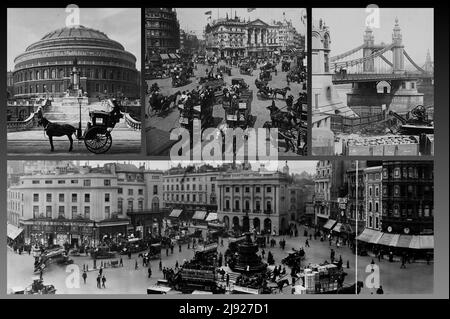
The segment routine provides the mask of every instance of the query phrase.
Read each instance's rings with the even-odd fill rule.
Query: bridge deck
[[[397,81],[406,80],[415,80],[425,78],[432,78],[432,75],[426,74],[411,73],[399,74],[390,73],[386,74],[368,73],[352,74],[348,74],[334,73],[331,81],[335,84],[341,84],[359,82],[373,82],[386,81],[399,80]]]

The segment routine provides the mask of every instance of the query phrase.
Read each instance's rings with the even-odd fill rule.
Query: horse
[[[67,124],[63,124],[53,123],[44,117],[40,116],[38,121],[38,125],[42,125],[44,128],[44,133],[48,136],[52,152],[54,151],[53,136],[59,137],[62,136],[67,136],[70,142],[69,152],[71,152],[73,148],[73,140],[72,135],[76,133],[76,128],[71,125]]]
[[[281,293],[283,288],[284,288],[285,284],[287,286],[289,286],[289,281],[286,277],[285,279],[280,280],[276,283],[280,293]]]
[[[172,104],[172,103],[176,103],[177,97],[179,95],[181,95],[181,91],[177,91],[176,93],[167,97],[163,97],[160,104],[160,108],[159,113],[161,113],[164,111],[168,110]]]
[[[271,105],[266,108],[269,109],[270,113],[271,120],[274,125],[274,127],[283,128],[289,128],[296,124],[293,115],[289,112],[282,111],[277,107],[275,106],[275,102],[273,101]]]
[[[286,87],[282,89],[276,88],[273,89],[273,94],[276,99],[277,94],[279,94],[284,98],[282,99],[286,99],[286,96],[287,92],[291,90],[289,87]]]

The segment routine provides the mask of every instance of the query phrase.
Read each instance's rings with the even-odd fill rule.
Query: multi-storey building
[[[219,220],[224,222],[226,229],[239,229],[245,231],[253,229],[257,231],[264,231],[267,233],[278,233],[287,229],[290,217],[289,212],[291,208],[289,198],[289,192],[290,182],[289,175],[281,172],[277,172],[242,170],[223,173],[218,179],[219,195],[220,200],[218,210]]]
[[[349,164],[345,161],[339,160],[324,160],[322,161],[318,161],[316,169],[316,174],[314,179],[315,183],[314,205],[315,219],[315,223],[320,226],[324,226],[329,219],[336,221],[339,211],[338,198],[343,196],[345,192],[344,187],[344,177],[347,165]]]
[[[365,227],[376,230],[381,230],[382,204],[383,199],[382,194],[382,166],[375,166],[364,169],[365,189]]]
[[[232,57],[242,57],[246,56],[246,50],[248,38],[247,26],[247,22],[236,17],[233,19],[229,19],[228,17],[215,20],[206,26],[205,31],[206,49],[209,54],[213,54],[221,58]]]
[[[145,170],[144,166],[139,167],[129,164],[110,163],[100,167],[73,167],[68,171],[65,166],[57,167],[52,171],[36,172],[20,177],[18,184],[10,186],[8,190],[8,222],[23,229],[25,242],[39,242],[43,244],[63,244],[67,242],[72,245],[93,244],[106,236],[111,237],[128,234],[132,232],[137,236],[156,235],[160,234],[161,220],[160,204],[162,207],[162,172]]]
[[[150,57],[156,54],[175,54],[180,47],[180,28],[176,12],[173,8],[145,8],[145,44],[146,56]]]
[[[434,193],[433,184],[434,179],[433,162],[429,161],[384,161],[382,169],[382,221],[381,228],[383,232],[414,235],[425,234],[433,234],[433,227],[434,204],[433,197]]]
[[[185,212],[185,216],[191,216],[193,212],[198,210],[207,212],[209,211],[213,212],[217,211],[218,194],[217,179],[221,172],[215,168],[205,166],[197,169],[185,168],[172,168],[162,177],[163,181],[163,199],[165,207],[171,209],[181,209]]]

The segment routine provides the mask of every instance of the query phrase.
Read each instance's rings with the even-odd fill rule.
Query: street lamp
[[[81,133],[82,135],[81,130],[81,105],[83,98],[79,96],[80,97],[77,97],[78,102],[79,106],[79,122],[77,134],[77,139],[80,139],[81,137]]]
[[[97,225],[96,227],[96,223],[94,220],[93,224],[93,228],[92,226],[93,232],[93,245],[94,251],[93,249],[94,257],[93,267],[94,269],[98,268],[96,266],[96,258],[97,252],[95,250],[96,245],[95,240]]]

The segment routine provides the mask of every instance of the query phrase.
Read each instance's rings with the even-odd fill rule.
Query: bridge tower
[[[374,41],[374,37],[373,32],[370,27],[367,27],[364,34],[363,38],[364,44],[363,53],[363,57],[365,57],[369,56],[373,53]],[[374,58],[364,61],[363,66],[363,72],[366,73],[373,73],[374,71]]]
[[[405,73],[404,56],[404,46],[402,42],[402,36],[400,27],[398,22],[398,18],[396,18],[395,21],[395,25],[393,29],[392,39],[393,49],[392,47],[393,65],[393,72],[397,74]]]

